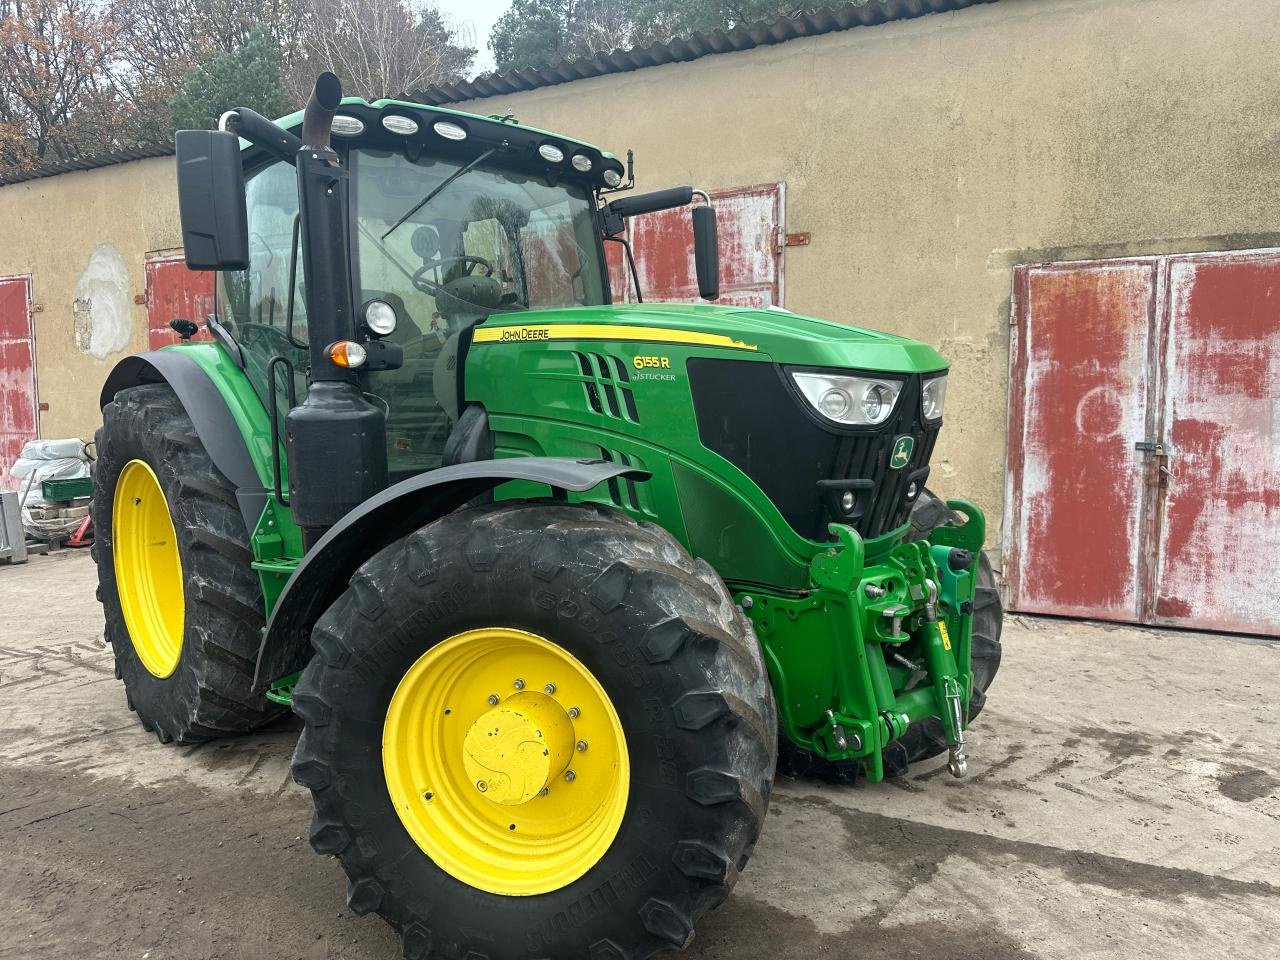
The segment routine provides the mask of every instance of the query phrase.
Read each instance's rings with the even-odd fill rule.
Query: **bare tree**
[[[75,156],[85,140],[105,151],[115,145],[120,116],[126,109],[111,81],[111,71],[118,55],[118,30],[109,17],[91,0],[0,0],[0,164],[14,169]]]
[[[456,44],[453,32],[435,6],[423,0],[302,0],[307,4],[300,41],[303,55],[286,78],[286,85],[295,96],[304,97],[319,70],[332,69],[343,81],[347,92],[373,99],[407,93],[438,81],[455,78],[468,68],[476,51]]]

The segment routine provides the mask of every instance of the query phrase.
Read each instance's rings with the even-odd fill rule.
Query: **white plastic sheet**
[[[44,540],[56,540],[68,538],[84,520],[82,516],[47,518],[41,515],[49,505],[42,495],[42,484],[45,480],[82,478],[90,475],[90,458],[86,444],[78,438],[50,440],[32,440],[24,445],[21,455],[10,470],[11,475],[20,479],[19,491],[22,501],[22,520],[24,529],[29,536]]]

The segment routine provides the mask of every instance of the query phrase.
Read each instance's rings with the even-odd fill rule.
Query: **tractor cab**
[[[487,118],[392,100],[371,103],[348,97],[334,115],[332,147],[347,175],[342,183],[347,195],[353,300],[358,312],[357,342],[366,353],[361,379],[365,392],[385,409],[388,474],[392,481],[443,465],[448,438],[461,413],[462,360],[473,328],[493,314],[610,303],[598,194],[622,183],[623,166],[615,157],[586,144],[519,125],[509,118]],[[272,387],[266,370],[274,357],[284,357],[292,374],[294,400],[306,394],[310,331],[299,260],[299,195],[293,159],[242,141],[248,238],[247,266],[218,273],[217,320],[239,344],[252,380],[267,403]],[[288,130],[301,124],[301,112],[279,122]],[[277,362],[277,391],[286,386]]]

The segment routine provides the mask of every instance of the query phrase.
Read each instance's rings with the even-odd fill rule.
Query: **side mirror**
[[[240,270],[249,267],[249,255],[245,187],[238,137],[231,132],[200,130],[177,131],[176,142],[179,204],[186,263],[192,270]]]
[[[699,294],[703,299],[712,300],[719,298],[718,232],[715,211],[708,203],[694,207],[692,211],[695,265]]]

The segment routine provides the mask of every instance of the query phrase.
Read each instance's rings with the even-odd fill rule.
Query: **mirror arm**
[[[298,137],[252,110],[244,107],[238,107],[223,114],[219,121],[219,129],[230,132],[265,150],[275,158],[294,164],[302,142]]]

